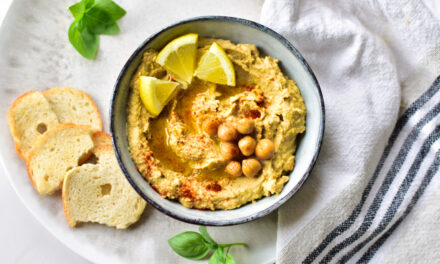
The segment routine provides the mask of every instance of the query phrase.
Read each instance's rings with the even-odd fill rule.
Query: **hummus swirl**
[[[142,61],[130,82],[129,102],[127,108],[127,130],[130,152],[137,168],[147,181],[162,197],[177,200],[187,208],[212,209],[233,209],[266,196],[280,193],[294,167],[294,154],[296,149],[297,135],[305,131],[305,123],[306,109],[299,90],[294,82],[286,77],[280,70],[277,59],[267,56],[261,56],[255,45],[245,44],[235,44],[227,40],[215,39],[200,39],[198,45],[198,58],[202,55],[214,41],[223,48],[233,63],[236,73],[237,87],[222,86],[194,78],[191,84],[185,89],[181,89],[157,118],[152,117],[143,106],[139,95],[138,84],[140,76],[151,76],[162,79],[170,78],[166,70],[154,61],[158,51],[148,50],[144,53]],[[255,129],[251,136],[258,140],[264,138],[272,140],[276,150],[272,159],[263,161],[261,173],[253,178],[243,176],[236,178],[232,177],[224,171],[227,161],[220,155],[218,139],[214,138],[203,132],[202,126],[207,122],[214,119],[220,122],[235,122],[243,118],[250,118],[255,120]]]

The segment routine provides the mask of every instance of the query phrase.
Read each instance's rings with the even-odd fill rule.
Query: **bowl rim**
[[[325,121],[325,109],[323,95],[318,81],[314,73],[304,58],[296,48],[285,38],[273,30],[263,25],[253,21],[241,18],[226,16],[199,16],[194,18],[185,19],[167,26],[153,34],[146,39],[139,45],[126,62],[122,68],[118,76],[113,90],[110,111],[110,131],[112,144],[115,151],[115,155],[122,171],[130,184],[140,196],[155,208],[166,215],[181,221],[192,224],[210,226],[227,226],[241,224],[255,220],[269,214],[277,209],[294,195],[303,184],[310,174],[315,164],[320,152],[324,135]],[[254,213],[248,216],[241,217],[233,220],[227,220],[223,221],[213,220],[196,219],[177,214],[166,209],[148,197],[135,183],[122,160],[121,154],[116,142],[114,122],[114,105],[121,81],[128,68],[139,54],[151,41],[164,32],[172,28],[183,24],[200,21],[213,21],[223,21],[241,24],[247,26],[254,28],[272,36],[280,42],[298,59],[305,70],[310,76],[318,93],[321,113],[321,117],[317,144],[314,151],[314,155],[306,171],[301,178],[296,186],[291,190],[281,199],[277,201],[265,209]]]

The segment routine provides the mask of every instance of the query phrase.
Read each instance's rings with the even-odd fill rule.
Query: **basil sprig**
[[[229,252],[230,247],[238,245],[247,245],[243,243],[219,244],[213,240],[207,231],[206,226],[199,226],[199,233],[191,231],[184,232],[177,235],[168,240],[169,246],[179,255],[185,258],[193,260],[199,260],[204,258],[212,251],[214,251],[209,260],[209,264],[236,264],[235,260]]]
[[[78,52],[84,57],[88,59],[93,59],[96,55],[99,45],[99,35],[104,34],[109,35],[118,33],[120,29],[116,22],[126,14],[125,10],[111,0],[82,0],[68,8],[75,19],[74,21],[70,26],[68,32],[69,41]]]

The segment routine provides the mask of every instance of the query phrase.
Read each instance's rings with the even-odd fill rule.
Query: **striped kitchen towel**
[[[337,226],[331,230],[327,236],[308,254],[302,263],[312,263],[318,260],[323,263],[327,263],[336,258],[343,263],[353,260],[363,263],[368,262],[389,237],[397,228],[411,211],[426,189],[434,176],[439,177],[440,157],[440,75],[430,89],[414,102],[403,114],[398,121],[373,175],[361,195],[361,199],[349,216]],[[424,260],[428,263],[434,260],[440,261],[440,246],[436,252],[427,252],[420,261]],[[440,233],[440,227],[434,226],[432,232]],[[432,191],[440,191],[438,188]],[[432,219],[439,223],[437,219]]]
[[[321,85],[326,108],[326,125],[323,146],[314,170],[304,185],[293,198],[280,208],[278,216],[277,263],[440,263],[440,125],[440,11],[433,0],[332,0],[265,0],[262,10],[261,22],[281,33],[299,49],[314,70]]]

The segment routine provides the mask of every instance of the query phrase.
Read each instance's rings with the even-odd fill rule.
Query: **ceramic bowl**
[[[210,17],[198,17],[180,22],[167,27],[146,39],[134,52],[123,67],[116,82],[110,110],[112,140],[119,164],[127,179],[133,187],[148,203],[164,213],[179,220],[195,224],[220,226],[244,223],[264,216],[275,210],[288,200],[302,185],[312,170],[320,150],[324,128],[324,103],[318,82],[304,58],[285,38],[267,27],[251,21],[230,17],[208,16]],[[236,209],[211,211],[186,208],[177,202],[162,198],[146,181],[137,170],[128,150],[128,143],[126,131],[126,110],[129,91],[129,81],[141,61],[142,55],[147,49],[161,50],[167,43],[175,38],[188,33],[198,33],[200,37],[209,37],[227,39],[237,43],[244,43],[255,44],[263,54],[279,59],[281,69],[287,76],[295,81],[300,90],[307,109],[306,126],[306,132],[301,136],[296,154],[295,167],[291,173],[290,178],[279,195],[264,198]]]

